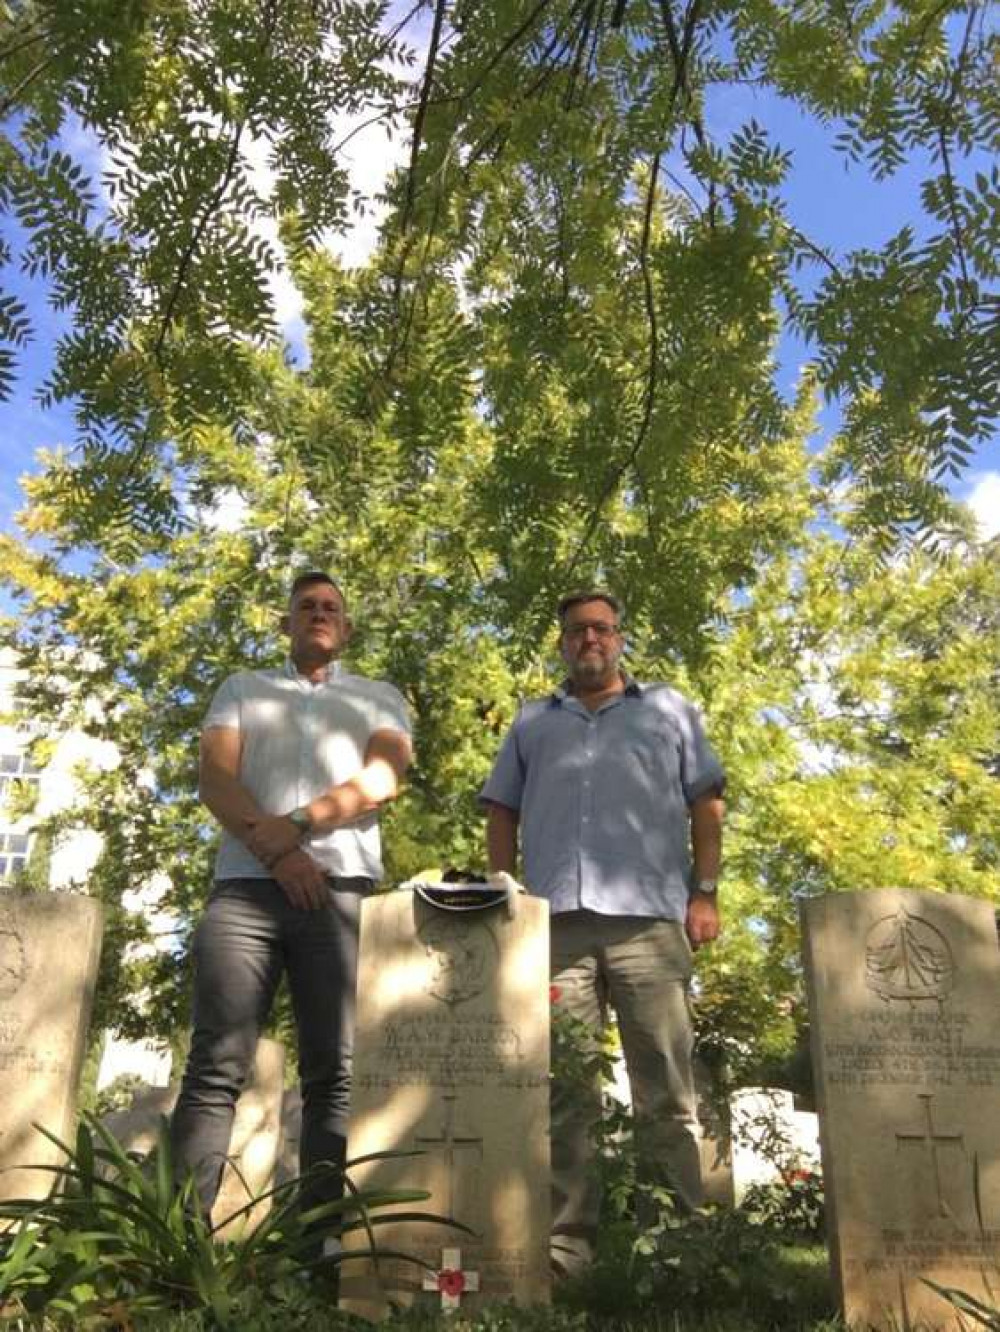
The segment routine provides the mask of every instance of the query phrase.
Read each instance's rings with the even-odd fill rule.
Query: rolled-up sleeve
[[[686,800],[689,805],[702,796],[713,791],[720,795],[724,792],[726,781],[724,769],[708,741],[700,714],[694,706],[685,699],[677,713],[681,738],[681,780]]]
[[[518,724],[516,720],[508,732],[495,761],[491,774],[479,794],[479,800],[483,803],[493,802],[516,810],[520,809],[524,786],[525,773],[518,746]]]
[[[203,723],[203,729],[217,728],[240,729],[242,692],[240,687],[241,673],[227,677],[218,688],[213,697]]]
[[[412,723],[407,705],[401,693],[392,686],[383,685],[378,696],[377,704],[373,711],[371,722],[372,730],[394,730],[412,738]]]

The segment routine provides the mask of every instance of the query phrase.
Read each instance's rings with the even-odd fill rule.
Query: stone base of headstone
[[[831,1258],[847,1323],[886,1332],[967,1328],[971,1325],[928,1282],[960,1290],[995,1309],[1000,1295],[1000,959],[993,904],[952,895],[881,890],[828,896],[803,904],[804,939]]]
[[[76,1100],[96,982],[102,934],[100,905],[90,897],[50,892],[23,894],[0,890],[0,1199],[42,1198],[52,1190],[52,1172],[30,1167],[58,1165],[62,1153],[36,1126],[41,1126],[69,1145],[75,1138]]]
[[[378,1247],[417,1259],[346,1257],[341,1274],[341,1306],[376,1320],[393,1304],[469,1312],[493,1302],[540,1303],[549,1299],[549,1232],[550,1228],[548,907],[539,899],[518,895],[511,916],[504,905],[483,912],[447,913],[402,890],[365,901],[362,917],[349,1162],[376,1152],[406,1153],[347,1167],[354,1185],[362,1191],[401,1188],[427,1189],[429,1201],[390,1210],[421,1210],[461,1221],[467,1231],[409,1220],[376,1225]],[[370,1246],[364,1231],[345,1235],[345,1254],[361,1254]]]
[[[249,1226],[256,1224],[271,1208],[269,1198],[226,1226],[226,1220],[256,1197],[272,1188],[280,1147],[285,1053],[280,1042],[262,1038],[258,1044],[250,1080],[237,1104],[229,1150],[229,1163],[225,1168],[212,1216],[221,1238],[235,1238]],[[180,1090],[176,1087],[150,1088],[136,1095],[129,1109],[104,1116],[102,1122],[128,1152],[147,1156],[158,1143],[162,1118],[171,1115]]]

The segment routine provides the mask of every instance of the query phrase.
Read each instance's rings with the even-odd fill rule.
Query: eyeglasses
[[[563,632],[567,638],[575,640],[582,640],[588,632],[592,632],[598,639],[604,641],[619,633],[619,626],[605,622],[577,622],[564,627]]]

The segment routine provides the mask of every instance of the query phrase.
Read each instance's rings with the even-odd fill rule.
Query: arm
[[[724,812],[724,801],[714,790],[695,799],[690,808],[692,855],[695,882],[704,879],[717,880],[721,869],[722,831]],[[689,900],[686,921],[686,930],[693,949],[718,937],[720,917],[716,898],[693,892]]]
[[[256,853],[247,832],[258,821],[267,817],[239,781],[240,737],[238,729],[226,727],[208,727],[202,732],[200,753],[199,798],[226,830]],[[324,875],[320,867],[304,852],[295,848],[283,856],[267,862],[292,905],[300,909],[316,908],[323,904]]]
[[[264,816],[263,812],[239,781],[241,745],[239,729],[213,726],[205,729],[201,735],[199,773],[199,798],[223,827],[240,841],[245,841],[248,821]]]
[[[488,868],[491,873],[502,871],[514,875],[517,857],[518,843],[519,811],[494,801],[487,801],[486,835]]]
[[[373,732],[366,749],[364,766],[356,776],[332,788],[305,807],[310,819],[312,832],[322,834],[355,820],[395,798],[401,787],[403,777],[412,759],[412,750],[409,738],[404,732],[386,729]]]
[[[401,731],[385,729],[372,733],[367,746],[362,769],[353,777],[328,789],[303,807],[310,823],[309,833],[323,835],[377,809],[397,795],[412,755],[409,737]],[[273,865],[278,858],[297,847],[303,835],[302,830],[285,815],[266,815],[259,812],[247,819],[243,835],[252,852],[268,865]]]

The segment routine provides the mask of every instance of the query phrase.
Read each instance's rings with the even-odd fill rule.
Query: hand
[[[326,905],[329,890],[325,871],[305,852],[297,848],[283,856],[272,866],[273,876],[282,888],[291,905],[297,909],[314,910]]]
[[[687,936],[693,950],[697,951],[702,945],[716,939],[720,932],[721,920],[716,898],[694,893],[689,900],[685,923]]]
[[[247,831],[245,842],[250,851],[268,868],[273,868],[277,861],[300,845],[301,831],[287,816],[264,815],[245,820]]]

